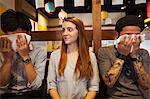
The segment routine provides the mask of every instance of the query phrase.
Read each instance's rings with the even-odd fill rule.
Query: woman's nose
[[[62,34],[65,35],[67,35],[68,31],[67,33],[67,30],[64,30]]]

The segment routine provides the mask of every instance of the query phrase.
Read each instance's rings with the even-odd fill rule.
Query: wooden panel
[[[15,10],[18,11],[22,12],[28,16],[35,21],[36,21],[36,9],[27,2],[28,1],[22,0],[15,0]]]
[[[34,31],[31,33],[32,39],[32,41],[61,41],[62,39],[61,32],[63,31]],[[102,39],[105,40],[110,40],[114,39],[115,35],[115,34],[114,30],[102,30]],[[93,31],[91,30],[86,30],[85,32],[87,36],[89,41],[91,42],[93,39]]]
[[[20,11],[22,6],[22,0],[15,0],[15,9],[16,11]]]
[[[32,39],[32,41],[61,41],[62,40],[61,31],[34,31],[31,33]]]
[[[32,41],[61,41],[62,39],[62,37],[61,32],[63,31],[34,31],[31,33],[32,39]],[[86,30],[85,32],[87,36],[89,41],[92,41],[92,30]]]
[[[111,40],[115,39],[115,31],[113,30],[102,30],[102,40]]]

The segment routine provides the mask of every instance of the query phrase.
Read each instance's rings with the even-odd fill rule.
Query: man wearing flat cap
[[[102,47],[99,49],[98,56],[98,61],[100,69],[100,72],[104,81],[107,86],[107,93],[109,97],[109,99],[115,99],[113,98],[122,99],[146,99],[150,98],[150,57],[148,52],[144,49],[140,49],[140,43],[144,40],[144,36],[140,34],[143,31],[144,27],[144,23],[142,19],[136,16],[132,15],[128,15],[118,20],[115,27],[116,35],[117,40],[114,40],[117,42],[112,46]]]

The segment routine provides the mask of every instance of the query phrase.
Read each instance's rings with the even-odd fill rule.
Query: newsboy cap
[[[144,20],[143,19],[138,17],[134,15],[128,15],[126,16],[121,18],[116,22],[115,31],[120,32],[121,31],[123,27],[128,26],[136,26],[140,27],[141,31],[143,31],[144,27]]]

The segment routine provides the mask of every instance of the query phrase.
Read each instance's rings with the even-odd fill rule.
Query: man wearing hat
[[[140,49],[140,44],[143,39],[143,38],[140,34],[142,30],[143,32],[144,27],[144,23],[142,19],[137,17],[137,16],[132,15],[128,15],[118,20],[115,27],[117,42],[114,46],[109,46],[100,48],[98,54],[98,61],[100,68],[100,72],[104,81],[107,86],[107,93],[110,99],[116,98],[121,99],[141,99],[145,98],[148,99],[150,96],[150,57],[148,52],[144,49]]]

